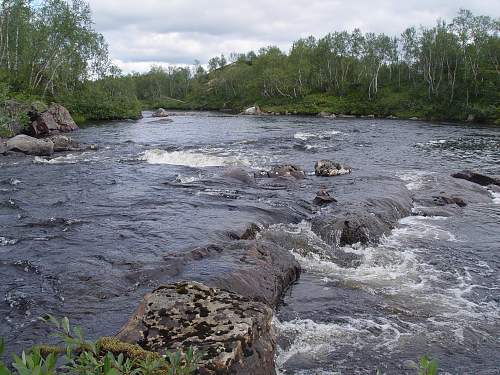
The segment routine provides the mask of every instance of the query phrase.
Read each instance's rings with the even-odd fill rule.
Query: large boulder
[[[168,112],[164,109],[162,108],[160,108],[153,112],[152,117],[163,118],[163,117],[167,117],[169,116]]]
[[[181,282],[160,287],[145,297],[133,316],[118,333],[117,338],[124,342],[139,345],[146,350],[164,354],[168,351],[186,350],[190,346],[203,354],[198,369],[198,374],[275,374],[274,359],[276,343],[272,326],[272,309],[264,304],[254,301],[235,293],[216,288],[211,288],[198,282]]]
[[[45,139],[38,139],[24,135],[17,135],[7,141],[6,145],[7,147],[7,151],[11,151],[20,152],[31,155],[42,156],[49,156],[53,154],[54,150],[54,144],[51,140]]]
[[[28,131],[29,134],[35,137],[43,137],[62,132],[70,132],[78,129],[78,127],[74,121],[66,108],[58,104],[52,103],[48,109],[42,112],[37,111],[45,108],[38,106],[32,106],[30,113],[30,117],[32,121]]]
[[[320,160],[315,163],[315,174],[318,176],[322,176],[326,177],[342,175],[349,174],[352,172],[352,168],[346,165],[344,165],[328,160]]]
[[[489,176],[470,170],[465,170],[454,174],[453,173],[452,177],[469,181],[483,186],[494,185],[500,186],[500,177],[493,177]]]

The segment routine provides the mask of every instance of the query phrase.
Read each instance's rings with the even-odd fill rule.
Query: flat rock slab
[[[216,288],[211,288],[198,282],[181,282],[160,287],[145,297],[134,315],[116,336],[119,340],[138,345],[147,350],[163,354],[168,351],[183,350],[191,346],[202,352],[202,358],[199,369],[199,374],[275,374],[274,366],[275,340],[272,325],[272,309],[263,303],[254,301],[235,293]]]

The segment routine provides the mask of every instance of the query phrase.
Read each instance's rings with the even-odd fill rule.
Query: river
[[[436,124],[412,121],[368,119],[326,119],[307,117],[251,117],[223,115],[215,113],[173,113],[172,122],[154,120],[147,111],[142,120],[90,125],[71,135],[78,141],[99,144],[99,151],[58,154],[51,158],[0,155],[0,332],[9,348],[16,351],[47,338],[47,327],[36,318],[45,313],[69,317],[72,323],[81,325],[88,338],[114,334],[128,318],[144,294],[172,278],[162,267],[165,254],[178,254],[195,247],[225,240],[230,232],[256,222],[283,239],[304,270],[299,280],[288,290],[277,311],[274,323],[278,336],[277,370],[283,374],[330,374],[337,371],[348,374],[374,374],[377,368],[388,374],[412,373],[410,362],[426,352],[439,360],[441,368],[453,374],[499,374],[500,300],[500,194],[485,189],[463,197],[469,204],[452,215],[421,215],[415,203],[414,215],[401,219],[398,226],[376,245],[347,246],[341,250],[358,260],[351,264],[339,263],[327,255],[330,248],[311,228],[310,220],[317,212],[306,209],[321,184],[327,185],[333,195],[344,202],[389,193],[391,184],[401,183],[415,196],[452,188],[450,174],[469,167],[500,176],[500,128],[476,125]],[[308,178],[290,186],[261,189],[226,179],[223,171],[235,166],[254,171],[285,163],[303,166]],[[314,177],[314,162],[320,159],[332,159],[353,166],[352,175],[330,178]]]

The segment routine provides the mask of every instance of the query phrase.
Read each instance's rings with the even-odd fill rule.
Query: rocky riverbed
[[[495,128],[378,120],[284,117],[242,117],[203,113],[177,113],[166,122],[145,113],[144,120],[88,127],[72,134],[57,155],[22,155],[12,149],[0,159],[0,264],[3,276],[0,332],[16,350],[46,336],[46,328],[34,318],[44,313],[67,316],[95,338],[117,334],[121,340],[158,352],[192,345],[203,350],[201,373],[215,373],[222,369],[239,373],[318,373],[339,370],[349,373],[372,373],[377,367],[394,374],[409,371],[409,363],[425,352],[436,354],[444,368],[486,375],[498,370],[493,360],[499,321],[495,274],[500,266],[495,258],[500,210],[498,199],[499,130]],[[478,361],[467,361],[466,350]],[[462,170],[481,170],[481,175]]]

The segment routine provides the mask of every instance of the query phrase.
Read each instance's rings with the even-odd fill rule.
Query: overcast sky
[[[294,40],[311,35],[319,37],[331,32],[359,28],[364,32],[382,32],[394,35],[401,33],[407,26],[433,25],[438,17],[451,20],[460,8],[471,9],[474,13],[496,17],[500,16],[500,0],[292,0],[90,0],[97,30],[104,34],[109,44],[112,58],[125,72],[146,71],[153,64],[169,65],[192,64],[196,58],[204,64],[211,57],[223,53],[227,56],[231,52],[246,52],[270,45],[276,45],[287,51]]]

